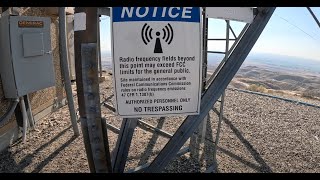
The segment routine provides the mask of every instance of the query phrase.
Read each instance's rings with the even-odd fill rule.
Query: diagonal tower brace
[[[219,72],[202,97],[200,108],[200,114],[196,115],[188,116],[181,125],[178,129],[173,136],[150,165],[144,172],[150,173],[153,172],[161,172],[175,155],[203,120],[210,110],[215,103],[224,91],[234,76],[239,69],[254,45],[274,12],[275,7],[262,7],[258,9],[258,13],[249,27],[224,65]]]

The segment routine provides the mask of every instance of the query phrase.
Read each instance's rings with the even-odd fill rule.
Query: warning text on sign
[[[112,37],[114,86],[115,92],[117,113],[123,117],[165,116],[170,115],[190,115],[199,114],[201,89],[201,59],[200,11],[199,7],[177,7],[173,8],[159,7],[117,7],[112,9]]]

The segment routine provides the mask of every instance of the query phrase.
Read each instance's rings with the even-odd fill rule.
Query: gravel
[[[299,105],[271,98],[229,90],[226,91],[224,118],[221,131],[217,154],[218,167],[216,172],[320,172],[320,114],[317,108]],[[82,137],[74,138],[67,106],[64,107],[40,120],[36,124],[37,128],[28,134],[26,143],[15,143],[0,154],[0,172],[55,172],[59,173],[70,172],[89,172],[88,164]],[[200,161],[191,157],[190,153],[177,157],[167,166],[163,172],[175,173],[196,172],[203,172],[213,164],[213,158],[214,143],[218,119],[215,111],[209,113],[210,118],[207,122],[207,133],[203,151]],[[125,170],[128,170],[152,161],[168,141],[166,138],[137,127],[133,137]],[[160,120],[156,118],[143,118],[143,120],[168,132],[173,134],[182,122],[185,117],[169,117],[164,120]],[[109,98],[113,93],[111,76],[106,72],[106,81],[100,84],[101,101],[108,99],[107,104],[113,107],[113,97]],[[115,116],[113,112],[102,105],[102,116],[107,118],[107,122],[119,128],[121,124],[121,119]],[[117,138],[117,134],[109,129],[108,133],[110,148],[113,151]],[[219,103],[213,107],[219,110]],[[77,98],[74,102],[77,106]],[[189,144],[189,140],[185,145]]]

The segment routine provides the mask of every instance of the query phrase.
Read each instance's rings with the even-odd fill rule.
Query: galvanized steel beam
[[[96,43],[84,43],[81,45],[82,73],[82,78],[84,99],[84,103],[85,113],[88,131],[89,139],[91,150],[95,171],[97,173],[103,173],[110,172],[108,165],[110,165],[110,155],[108,155],[109,152],[108,141],[106,138],[107,133],[106,126],[103,122],[101,115],[101,111],[99,91],[98,68],[98,62],[96,61],[97,49],[96,51],[97,46]]]
[[[131,142],[134,132],[134,130],[137,125],[138,118],[124,118],[122,121],[122,123],[118,137],[116,145],[112,159],[112,162],[113,172],[120,173],[124,172],[124,170],[128,154]]]
[[[178,129],[173,136],[150,165],[144,172],[150,173],[151,172],[161,172],[175,155],[199,125],[210,110],[217,100],[222,94],[236,73],[239,69],[254,45],[274,12],[275,7],[265,7],[261,8],[258,8],[258,13],[251,24],[248,29],[239,42],[237,46],[231,54],[228,61],[224,65],[219,72],[205,93],[202,98],[200,109],[200,114],[196,115],[188,116]]]

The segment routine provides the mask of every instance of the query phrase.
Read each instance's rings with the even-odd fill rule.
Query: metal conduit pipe
[[[35,130],[35,124],[33,114],[32,115],[31,105],[28,94],[24,96],[24,100],[26,103],[25,102],[26,106],[26,109],[29,121],[29,125],[32,130]]]
[[[16,107],[19,102],[19,101],[18,97],[17,99],[13,99],[11,102],[9,107],[7,111],[4,115],[0,117],[0,127],[3,127],[10,119],[12,115],[13,114]]]
[[[23,118],[23,123],[22,140],[23,144],[26,140],[26,137],[28,125],[28,118],[25,104],[24,97],[20,97],[20,106]]]
[[[60,7],[59,10],[59,32],[60,52],[60,56],[61,68],[63,76],[68,103],[69,110],[74,133],[74,134],[77,138],[80,135],[79,130],[77,124],[77,119],[74,104],[72,93],[70,77],[68,66],[67,46],[66,35],[66,16],[65,7]]]

